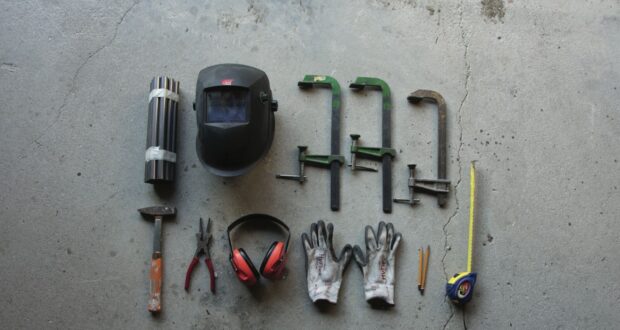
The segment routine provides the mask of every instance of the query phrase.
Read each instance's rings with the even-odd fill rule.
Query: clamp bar
[[[391,149],[391,112],[392,108],[390,88],[386,82],[378,78],[368,77],[357,77],[355,81],[349,87],[355,91],[360,91],[365,88],[373,90],[378,90],[382,92],[382,148]],[[382,154],[381,158],[382,162],[383,190],[383,209],[384,213],[392,213],[392,159],[395,154],[395,150],[393,155],[387,152]],[[351,168],[355,169],[356,167],[353,163]]]

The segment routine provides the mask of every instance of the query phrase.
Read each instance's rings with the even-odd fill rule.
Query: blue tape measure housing
[[[477,277],[477,273],[459,273],[454,276],[448,283],[446,286],[446,293],[450,300],[454,303],[458,305],[463,305],[471,300],[473,295],[473,291],[476,281]]]

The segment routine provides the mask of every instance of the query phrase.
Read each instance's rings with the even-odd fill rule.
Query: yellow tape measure
[[[475,211],[474,213],[475,203],[475,188],[476,184],[474,163],[472,162],[470,166],[470,196],[469,219],[469,233],[468,240],[467,263],[467,271],[455,274],[448,282],[446,286],[446,292],[449,298],[457,305],[463,305],[471,300],[475,283],[478,275],[472,271],[473,245],[474,225]]]

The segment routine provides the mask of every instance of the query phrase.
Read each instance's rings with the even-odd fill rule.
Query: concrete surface
[[[2,1],[0,15],[0,182],[0,280],[0,321],[4,329],[283,328],[613,329],[620,324],[619,248],[620,187],[620,6],[618,1],[425,1],[419,0],[337,1],[152,1],[55,1]],[[433,197],[423,195],[420,207],[396,205],[391,216],[381,213],[380,175],[343,170],[343,210],[331,213],[328,206],[328,172],[318,169],[308,169],[308,184],[274,180],[274,174],[294,172],[297,144],[308,144],[313,153],[329,150],[329,91],[300,92],[295,83],[307,73],[334,75],[345,87],[358,75],[383,77],[392,87],[394,104],[393,141],[398,153],[394,166],[394,197],[406,196],[406,163],[417,162],[420,176],[433,177],[435,172],[435,107],[412,107],[405,97],[418,87],[442,92],[448,103],[449,175],[454,185],[447,208],[439,210]],[[279,105],[275,142],[268,156],[249,174],[229,181],[213,176],[201,167],[194,150],[195,115],[191,108],[197,72],[206,66],[224,62],[238,62],[260,67],[268,73]],[[361,272],[353,263],[346,273],[338,305],[317,309],[307,297],[303,253],[298,236],[319,218],[334,222],[336,247],[363,243],[363,226],[391,220],[405,238],[398,255],[396,307],[389,311],[371,309],[364,301]],[[242,214],[261,211],[278,216],[291,226],[293,237],[287,278],[249,290],[236,280],[227,259],[226,226]],[[179,123],[179,168],[175,190],[157,190],[142,182],[148,84],[152,77],[164,73],[181,81],[182,101]],[[444,297],[445,278],[465,268],[468,191],[468,163],[475,159],[479,172],[479,195],[474,267],[480,276],[474,299],[464,311],[454,308]],[[152,240],[152,225],[140,218],[136,208],[163,203],[178,206],[179,216],[164,226],[165,285],[163,314],[155,319],[146,312],[147,266]],[[346,152],[350,133],[359,132],[368,146],[379,143],[379,93],[355,95],[345,88],[341,142]],[[210,294],[204,265],[195,274],[190,294],[182,289],[185,269],[195,248],[194,232],[199,216],[213,218],[216,235],[211,249],[218,274],[217,295]],[[417,247],[430,243],[432,251],[426,296],[416,291]],[[270,242],[265,231],[244,237],[244,244],[257,264]]]

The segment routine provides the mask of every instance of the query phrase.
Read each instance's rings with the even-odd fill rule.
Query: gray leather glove
[[[336,258],[333,247],[332,239],[333,233],[333,226],[330,222],[326,227],[324,221],[320,221],[311,225],[311,241],[306,233],[302,233],[302,242],[306,255],[306,264],[308,291],[310,298],[313,302],[322,301],[328,301],[331,303],[337,303],[338,295],[342,279],[342,275],[348,264],[351,258],[352,252],[352,247],[348,244],[344,247],[338,258]]]
[[[402,236],[400,233],[396,233],[392,223],[385,224],[382,220],[378,227],[378,238],[371,226],[366,226],[365,230],[366,252],[366,257],[361,248],[356,245],[353,251],[355,260],[362,270],[364,279],[364,287],[366,300],[371,304],[380,303],[386,304],[391,306],[394,305],[394,284],[395,276],[394,272],[395,264],[395,254]]]

